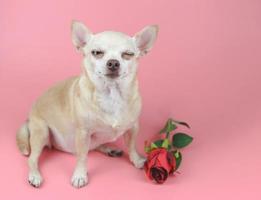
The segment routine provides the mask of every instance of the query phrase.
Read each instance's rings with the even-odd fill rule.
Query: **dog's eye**
[[[132,52],[123,52],[122,54],[122,58],[128,60],[132,58],[132,56],[133,58],[135,54]]]
[[[102,58],[104,54],[104,52],[100,50],[92,50],[91,52],[94,57],[98,58]]]

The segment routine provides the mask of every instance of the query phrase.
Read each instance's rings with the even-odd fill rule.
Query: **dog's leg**
[[[38,168],[38,161],[41,153],[45,145],[47,145],[48,137],[49,135],[48,128],[44,121],[35,118],[30,120],[29,125],[30,137],[30,141],[31,153],[28,160],[29,169],[29,173],[28,180],[31,185],[35,187],[39,187],[40,186],[42,182],[42,178]]]
[[[71,183],[74,187],[79,188],[85,186],[88,182],[87,169],[86,164],[87,158],[87,154],[89,150],[90,140],[91,138],[89,132],[87,132],[81,129],[80,129],[76,131],[75,140],[75,145],[77,160],[76,166],[71,179]]]
[[[124,134],[124,140],[128,148],[129,157],[131,162],[133,163],[135,167],[140,168],[142,168],[143,167],[146,160],[146,158],[145,158],[138,153],[136,149],[136,139],[139,128],[139,125],[137,121],[134,126],[128,131]]]
[[[121,157],[123,155],[123,151],[119,149],[113,148],[110,147],[105,144],[104,145],[100,145],[100,146],[96,148],[96,150],[107,155],[111,157]]]

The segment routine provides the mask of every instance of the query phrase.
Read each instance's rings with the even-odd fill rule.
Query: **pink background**
[[[139,0],[125,1],[119,0],[103,1],[71,0],[73,1],[0,0],[0,7],[0,134],[0,198],[17,199],[126,199],[161,199],[165,198],[182,199],[261,199],[260,185],[261,175],[261,137],[260,130],[261,108],[261,0],[163,0],[159,1]],[[88,186],[79,190],[74,189],[69,182],[75,162],[74,156],[65,153],[46,151],[42,157],[40,167],[45,180],[41,189],[37,190],[27,184],[27,159],[19,154],[15,144],[15,132],[25,119],[33,102],[43,91],[56,82],[72,75],[80,73],[80,56],[73,47],[70,36],[70,24],[72,19],[83,20],[93,32],[111,29],[133,34],[148,24],[158,24],[160,28],[159,37],[151,53],[140,61],[139,76],[143,105],[141,120],[141,128],[138,144],[139,151],[143,153],[143,141],[153,137],[169,116],[188,122],[192,128],[189,132],[195,138],[193,144],[183,151],[184,160],[180,169],[181,174],[167,180],[164,185],[157,185],[147,181],[143,171],[135,169],[126,158],[110,158],[98,153],[90,153],[88,166],[90,181]],[[117,143],[122,147],[122,140]]]

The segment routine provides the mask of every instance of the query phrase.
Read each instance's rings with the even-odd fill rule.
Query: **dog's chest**
[[[135,120],[130,111],[127,103],[120,91],[120,90],[114,87],[115,88],[110,88],[105,92],[101,94],[97,95],[98,106],[100,110],[94,118],[96,122],[93,122],[93,134],[92,138],[93,142],[92,142],[91,146],[97,146],[104,143],[114,141],[126,131],[133,126]]]
[[[103,112],[109,115],[114,118],[121,117],[118,115],[121,115],[124,108],[125,107],[127,106],[121,91],[118,87],[114,86],[116,87],[109,87],[105,89],[105,91],[99,94],[97,94],[97,99],[98,105]]]
[[[90,132],[91,136],[90,149],[94,149],[100,145],[106,143],[114,141],[122,135],[128,130],[133,127],[137,120],[140,110],[140,100],[138,99],[132,100],[131,103],[127,101],[121,93],[117,88],[111,88],[104,93],[100,93],[95,95],[95,100],[88,104],[80,107],[80,111],[82,119],[85,123],[86,127],[86,131]],[[76,130],[73,124],[70,124],[68,120],[68,127],[66,128],[67,132],[61,133],[61,131],[65,129],[59,129],[59,127],[52,127],[53,136],[54,142],[54,146],[59,149],[68,152],[75,152],[75,134],[71,134]]]

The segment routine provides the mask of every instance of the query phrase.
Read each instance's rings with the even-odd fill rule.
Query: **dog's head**
[[[103,32],[94,34],[81,22],[73,21],[72,26],[72,39],[73,43],[79,51],[83,53],[84,57],[84,69],[87,74],[92,81],[96,83],[103,82],[103,83],[110,82],[114,82],[118,80],[130,79],[136,75],[137,67],[137,62],[139,57],[145,55],[152,47],[156,39],[158,30],[158,26],[148,26],[136,34],[132,37],[120,32],[108,31]]]

